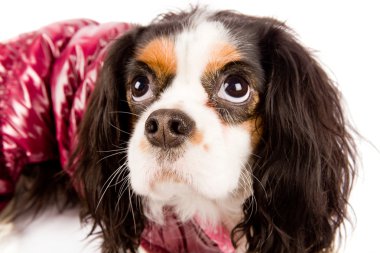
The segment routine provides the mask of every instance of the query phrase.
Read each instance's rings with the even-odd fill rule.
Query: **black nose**
[[[145,134],[150,143],[155,146],[163,148],[172,148],[176,147],[180,145],[191,135],[194,130],[195,126],[195,122],[187,115],[183,112],[179,110],[175,109],[159,109],[150,114],[145,124]]]

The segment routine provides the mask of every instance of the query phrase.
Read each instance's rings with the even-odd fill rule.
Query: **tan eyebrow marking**
[[[164,37],[160,37],[151,41],[146,45],[137,51],[136,59],[143,62],[149,66],[153,70],[157,76],[157,78],[163,78],[167,76],[175,74],[177,66],[176,62],[174,42],[170,38]]]
[[[209,74],[217,72],[219,70],[224,67],[228,63],[241,60],[241,55],[235,46],[231,44],[227,43],[218,43],[211,52],[210,56],[210,60],[208,62],[205,69],[205,73]]]

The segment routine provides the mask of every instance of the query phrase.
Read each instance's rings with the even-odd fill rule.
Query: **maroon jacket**
[[[12,197],[16,184],[25,165],[34,164],[59,159],[62,167],[66,168],[69,154],[74,148],[76,132],[90,94],[94,87],[98,72],[102,64],[107,45],[118,36],[126,32],[131,26],[125,23],[114,23],[102,24],[89,20],[73,20],[53,24],[34,32],[21,35],[15,39],[0,44],[0,211],[4,208]],[[164,228],[149,223],[143,234],[141,242],[143,247],[152,252],[221,252],[231,252],[230,244],[222,245],[216,237],[212,241],[195,221],[191,221],[184,224],[180,223],[173,217],[167,217],[167,223]],[[73,171],[66,169],[67,173],[71,176]]]
[[[65,168],[76,130],[85,108],[86,101],[93,88],[98,69],[101,65],[106,45],[116,37],[129,29],[130,25],[122,23],[116,23],[100,25],[90,20],[74,20],[53,24],[31,33],[21,35],[15,39],[0,44],[0,172],[0,211],[4,208],[14,192],[15,185],[25,165],[43,162],[59,158],[63,169]],[[66,171],[71,175],[73,171]]]

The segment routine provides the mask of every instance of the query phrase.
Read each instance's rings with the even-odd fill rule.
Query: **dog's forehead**
[[[242,56],[238,49],[237,43],[230,34],[229,30],[219,21],[210,19],[210,17],[205,14],[194,17],[184,25],[179,28],[177,24],[165,24],[169,27],[175,25],[176,29],[170,29],[159,26],[160,27],[152,26],[153,30],[148,39],[138,49],[136,55],[136,59],[145,63],[153,70],[158,78],[162,78],[166,76],[175,76],[181,79],[182,83],[190,83],[200,79],[202,75],[218,71],[227,63],[240,60]],[[160,29],[171,32],[160,32],[156,29]]]
[[[176,41],[175,50],[178,68],[177,71],[177,75],[185,79],[184,81],[188,81],[193,78],[200,78],[205,71],[213,67],[219,67],[229,61],[237,60],[239,56],[235,46],[229,36],[228,32],[220,22],[200,21],[195,27],[185,30],[176,36],[175,41]]]

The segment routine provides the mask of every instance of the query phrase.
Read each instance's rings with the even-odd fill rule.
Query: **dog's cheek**
[[[134,128],[134,130],[128,144],[127,151],[127,160],[126,165],[129,172],[129,178],[133,191],[141,195],[147,195],[149,191],[148,185],[147,183],[149,178],[150,172],[145,168],[154,167],[152,154],[148,150],[150,145],[144,136],[143,130],[145,121],[140,119],[137,122]]]
[[[190,147],[182,161],[187,170],[192,176],[194,185],[198,192],[211,199],[219,199],[227,197],[239,187],[239,181],[242,172],[248,162],[252,150],[251,141],[251,137],[246,127],[240,126],[223,126],[217,127],[211,124],[205,131],[197,133],[197,131],[190,141]]]
[[[244,122],[239,126],[250,135],[250,145],[252,150],[255,151],[260,141],[262,134],[263,129],[262,128],[262,118],[260,117],[256,117],[258,118],[251,119]]]

